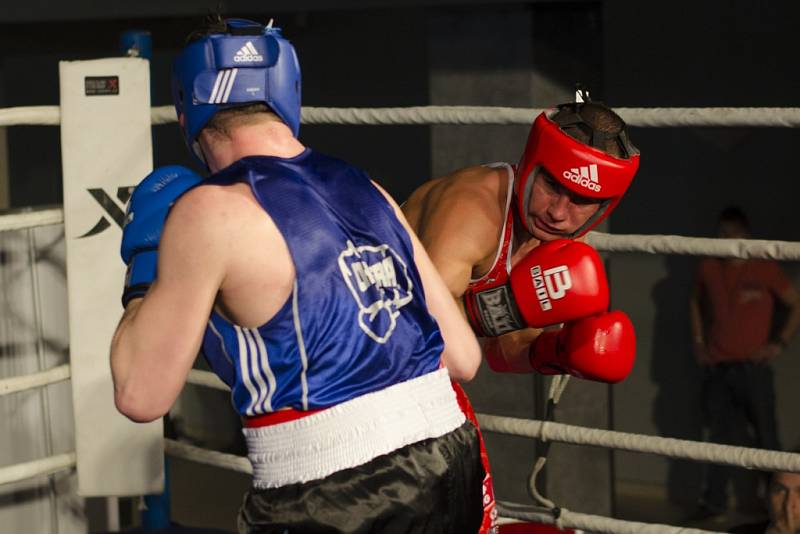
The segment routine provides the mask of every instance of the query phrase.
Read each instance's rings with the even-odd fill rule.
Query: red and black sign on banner
[[[85,96],[112,95],[119,95],[119,76],[88,76],[84,78],[85,92]]]

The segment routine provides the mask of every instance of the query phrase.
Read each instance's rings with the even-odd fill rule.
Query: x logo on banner
[[[94,188],[88,189],[89,194],[94,198],[105,212],[98,221],[89,231],[78,237],[79,239],[89,237],[100,233],[112,225],[109,218],[121,228],[123,227],[125,220],[125,207],[133,192],[134,186],[122,186],[117,189],[116,197],[119,201],[119,204],[101,188]]]

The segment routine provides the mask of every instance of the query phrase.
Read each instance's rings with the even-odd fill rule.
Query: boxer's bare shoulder
[[[175,208],[196,218],[192,227],[202,225],[213,230],[212,236],[217,236],[204,247],[213,250],[224,264],[224,275],[220,281],[216,307],[229,319],[242,326],[257,327],[268,321],[280,308],[289,297],[295,276],[294,266],[286,242],[270,216],[262,208],[246,182],[223,186],[210,184],[197,187],[183,196],[176,204]],[[178,232],[183,232],[186,225],[182,225]]]
[[[415,191],[403,206],[403,211],[454,295],[460,295],[465,290],[474,271],[494,258],[505,218],[505,207],[508,184],[506,169],[478,166],[465,168],[448,175],[427,182]]]
[[[403,206],[403,210],[410,223],[418,233],[425,231],[433,219],[442,213],[455,210],[458,216],[463,211],[470,211],[476,207],[483,213],[491,216],[493,211],[499,222],[502,220],[507,183],[505,170],[477,166],[460,169],[448,175],[430,180],[415,190]]]

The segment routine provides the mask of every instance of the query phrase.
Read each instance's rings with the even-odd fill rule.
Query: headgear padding
[[[623,123],[619,133],[612,135],[597,131],[580,117],[580,104],[574,104],[576,111],[567,117],[566,123],[559,126],[550,117],[556,112],[568,106],[562,106],[550,113],[541,113],[533,123],[524,152],[516,170],[515,189],[515,202],[521,220],[528,231],[532,233],[532,224],[527,215],[535,176],[542,168],[565,189],[583,197],[601,200],[601,205],[596,213],[569,237],[573,238],[581,236],[598,224],[612,212],[629,186],[638,168],[639,162],[639,152],[629,141]],[[590,135],[589,144],[584,144],[565,133],[561,127],[578,125]],[[605,141],[612,141],[621,149],[622,157],[612,156],[602,150]]]

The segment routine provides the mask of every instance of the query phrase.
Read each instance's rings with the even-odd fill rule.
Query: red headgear
[[[580,196],[603,200],[596,213],[569,237],[574,238],[581,236],[598,224],[613,211],[630,184],[638,168],[639,162],[639,152],[629,141],[624,126],[618,134],[613,135],[593,129],[580,115],[581,104],[566,104],[549,113],[562,112],[557,125],[546,112],[541,114],[534,121],[525,150],[516,170],[515,189],[515,200],[520,218],[527,230],[532,233],[532,224],[528,217],[528,211],[534,179],[539,169],[543,169],[566,189]],[[575,126],[590,134],[590,144],[584,144],[570,136],[561,129],[566,126]],[[603,151],[608,141],[616,142],[623,153],[623,158],[614,157]],[[561,120],[565,111],[574,106],[575,111]]]

